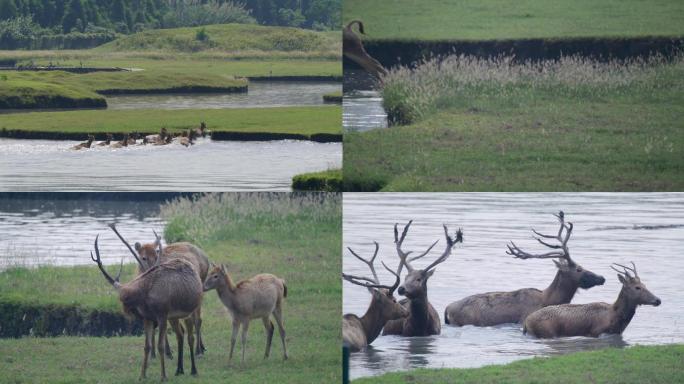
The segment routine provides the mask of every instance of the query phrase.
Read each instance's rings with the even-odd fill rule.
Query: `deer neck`
[[[418,297],[411,299],[409,303],[410,315],[408,319],[411,323],[414,330],[422,330],[427,328],[429,316],[429,303],[427,297],[427,292],[424,292],[424,294]]]
[[[221,298],[229,301],[233,300],[236,294],[236,287],[231,278],[229,274],[226,274],[224,280],[217,286],[217,290]]]
[[[544,306],[570,303],[576,292],[577,291],[578,285],[570,279],[564,276],[561,270],[558,270],[554,279],[550,285],[543,291],[543,304]]]
[[[613,305],[614,318],[611,324],[612,328],[610,333],[622,333],[630,322],[634,315],[636,310],[637,304],[628,298],[625,287],[623,287],[616,301]]]
[[[387,320],[383,316],[382,309],[379,302],[374,299],[366,312],[360,319],[363,328],[366,336],[367,342],[369,344],[377,338],[385,324]]]

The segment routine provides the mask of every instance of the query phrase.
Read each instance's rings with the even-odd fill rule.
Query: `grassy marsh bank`
[[[582,352],[547,358],[537,358],[519,361],[504,365],[495,365],[469,369],[421,369],[405,372],[391,373],[376,377],[353,380],[356,384],[373,383],[381,384],[410,383],[418,382],[427,384],[434,383],[532,383],[585,383],[589,382],[610,383],[671,383],[684,381],[684,366],[681,362],[684,358],[684,345],[675,344],[658,346],[636,346],[624,349],[608,348],[596,351]]]
[[[252,135],[265,137],[269,134],[311,138],[317,135],[341,137],[341,106],[322,106],[320,107],[297,107],[238,109],[176,110],[87,110],[80,111],[15,113],[4,115],[0,127],[0,135],[8,137],[48,137],[77,139],[84,138],[89,134],[119,133],[135,131],[142,133],[157,133],[161,127],[167,127],[171,132],[198,126],[201,121],[206,122],[208,128],[218,136],[234,133],[237,139],[242,135],[247,139]]]
[[[253,323],[248,338],[247,360],[244,367],[239,368],[239,360],[227,363],[230,327],[228,315],[214,292],[209,292],[204,298],[203,317],[204,339],[208,349],[207,354],[198,360],[199,375],[193,382],[215,382],[229,376],[232,382],[244,383],[268,380],[289,383],[339,381],[341,377],[339,345],[340,331],[339,327],[341,288],[339,280],[341,236],[341,196],[330,194],[224,194],[177,200],[162,207],[162,215],[168,222],[164,236],[167,241],[191,240],[206,250],[212,261],[226,264],[236,280],[269,271],[287,280],[288,295],[283,308],[290,360],[283,362],[280,344],[274,342],[271,358],[263,361],[264,333],[259,324]],[[26,337],[19,339],[0,339],[0,349],[4,353],[0,365],[5,372],[0,382],[49,382],[59,376],[63,382],[116,382],[137,380],[142,357],[142,337],[116,337],[108,338],[63,336],[55,338]],[[48,300],[57,302],[74,300],[98,307],[105,306],[120,310],[115,295],[94,266],[84,267],[46,267],[39,269],[24,270],[20,279],[11,279],[0,273],[0,283],[7,287],[20,286],[14,292],[26,300],[35,300],[38,288],[55,292]],[[159,361],[152,360],[148,373],[148,381],[158,381]],[[131,277],[132,266],[128,266],[123,282]],[[170,381],[189,380],[181,378],[169,376]],[[112,234],[106,241],[118,241]],[[127,254],[124,247],[120,255]]]
[[[344,24],[355,19],[363,20],[366,25],[367,38],[371,40],[443,40],[460,39],[471,40],[543,38],[570,37],[625,37],[648,36],[684,36],[684,27],[680,15],[684,13],[684,4],[675,0],[660,0],[651,2],[610,0],[601,2],[600,6],[595,2],[587,0],[569,2],[559,1],[527,0],[515,2],[508,2],[497,0],[486,0],[475,3],[438,0],[419,2],[408,0],[394,1],[391,7],[383,3],[358,0],[348,0],[343,3]]]
[[[384,105],[394,123],[410,124],[389,129],[345,135],[344,155],[345,161],[344,174],[345,190],[428,191],[436,190],[451,191],[566,191],[579,190],[602,191],[627,191],[678,190],[684,186],[684,180],[680,176],[684,167],[683,92],[684,61],[681,56],[670,62],[653,59],[623,63],[597,63],[587,59],[571,58],[534,64],[515,64],[505,58],[487,60],[455,55],[443,62],[430,61],[412,70],[402,68],[394,70],[386,79],[383,91]]]
[[[292,188],[296,191],[315,191],[338,192],[342,191],[343,186],[342,169],[332,169],[326,171],[307,173],[294,176],[292,182]]]

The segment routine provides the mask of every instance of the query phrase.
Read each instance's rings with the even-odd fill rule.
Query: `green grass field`
[[[474,2],[456,2],[448,0],[430,0],[426,1],[396,0],[389,4],[375,1],[345,0],[343,4],[344,23],[358,18],[365,23],[367,38],[375,40],[476,40],[537,38],[588,37],[680,36],[684,35],[684,3],[677,0],[659,0],[646,2],[638,0],[604,0],[599,2],[588,0],[567,1],[559,0],[525,0],[512,2],[503,0],[486,0]]]
[[[341,236],[341,195],[309,194],[305,195],[273,194],[249,195],[226,194],[204,197],[196,201],[182,200],[162,208],[162,215],[169,221],[164,236],[167,241],[189,240],[199,244],[215,263],[225,263],[236,280],[264,272],[273,273],[285,279],[289,288],[284,307],[284,318],[290,359],[283,362],[281,345],[276,334],[270,359],[263,360],[265,337],[261,323],[253,322],[249,332],[246,364],[240,368],[239,358],[228,364],[230,318],[214,291],[206,293],[203,305],[203,336],[208,350],[204,357],[197,359],[199,377],[174,377],[175,363],[167,361],[167,373],[170,382],[210,383],[229,379],[233,383],[276,382],[291,383],[339,382],[341,378],[340,327],[341,284],[339,280]],[[54,338],[24,337],[20,339],[0,339],[0,368],[4,372],[0,377],[2,383],[32,383],[53,382],[106,383],[137,382],[143,354],[144,336],[103,338],[62,336]],[[0,273],[0,301],[11,299],[50,304],[78,303],[88,308],[96,307],[120,311],[117,297],[95,266],[79,267],[44,267],[30,270],[22,269]],[[150,362],[147,382],[158,382],[160,369],[157,359]],[[133,265],[128,265],[121,281],[132,278]],[[189,355],[185,355],[185,369],[189,374]],[[170,333],[172,349],[176,352],[175,337]],[[120,255],[128,254],[122,244]],[[112,234],[106,241],[118,241]],[[108,266],[112,274],[118,267]],[[83,254],[85,261],[91,256]]]
[[[6,114],[0,122],[0,129],[40,132],[79,133],[102,133],[109,132],[122,133],[136,131],[142,133],[156,133],[163,127],[175,131],[198,126],[201,121],[205,122],[208,128],[214,132],[283,133],[299,134],[307,136],[320,133],[341,134],[341,106],[321,106],[319,107],[292,107],[237,109],[171,110],[89,110],[58,112],[35,112]]]
[[[345,190],[424,191],[670,191],[684,189],[684,92],[684,62],[680,57],[672,63],[597,64],[590,61],[569,59],[555,64],[547,63],[543,67],[510,65],[507,61],[480,61],[470,58],[456,58],[448,63],[426,65],[416,71],[398,70],[387,78],[383,91],[385,108],[399,120],[411,124],[366,132],[345,134],[344,153],[344,174]]]
[[[387,374],[378,377],[353,380],[355,384],[442,383],[507,383],[511,384],[536,383],[621,383],[625,384],[632,383],[676,383],[684,381],[684,345],[674,344],[659,346],[637,346],[624,349],[608,348],[597,351],[583,352],[548,358],[537,358],[519,361],[505,365],[495,365],[472,369],[423,369]]]

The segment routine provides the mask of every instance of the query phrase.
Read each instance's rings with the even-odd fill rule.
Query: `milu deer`
[[[362,41],[352,29],[353,24],[358,24],[360,34],[365,34],[363,23],[357,19],[349,23],[343,30],[343,52],[344,56],[355,62],[372,75],[378,79],[387,74],[387,70],[375,59],[368,54],[365,50]]]
[[[125,133],[122,140],[118,142],[113,143],[109,146],[112,148],[120,148],[127,147],[129,142],[129,134],[127,133]]]
[[[159,326],[159,341],[157,345],[160,357],[161,371],[161,380],[166,381],[164,350],[167,340],[166,333],[168,320],[170,322],[177,336],[178,348],[178,359],[176,375],[183,374],[183,329],[178,321],[183,320],[188,331],[188,342],[191,360],[191,374],[196,376],[197,372],[195,361],[193,333],[194,321],[190,318],[202,301],[202,283],[196,269],[187,261],[180,259],[173,259],[157,263],[128,283],[123,284],[119,282],[123,260],[116,278],[112,278],[106,271],[102,264],[98,244],[98,236],[95,240],[95,256],[91,253],[91,259],[95,262],[105,278],[117,291],[125,313],[143,320],[145,335],[144,355],[140,378],[145,379],[150,351],[154,348],[153,336],[155,332],[155,325]]]
[[[270,319],[270,315],[274,318],[278,326],[283,348],[284,361],[288,358],[282,314],[282,304],[287,295],[287,288],[284,280],[271,274],[260,274],[235,284],[223,265],[212,268],[204,284],[204,291],[215,289],[219,297],[230,313],[232,318],[232,330],[229,360],[232,359],[238,331],[242,327],[241,339],[242,347],[242,353],[241,364],[244,364],[246,349],[246,341],[250,320],[261,318],[266,331],[267,341],[264,359],[269,357],[274,330],[274,326]]]
[[[410,263],[428,254],[438,241],[436,241],[423,253],[410,259],[407,258],[410,253],[402,250],[402,245],[412,221],[405,226],[400,238],[398,234],[397,224],[395,224],[394,231],[396,250],[400,260],[397,274],[399,276],[404,265],[408,271],[403,284],[397,292],[407,298],[399,302],[409,310],[409,316],[403,319],[390,321],[384,326],[383,335],[420,336],[436,335],[441,333],[441,323],[438,313],[429,302],[428,297],[427,284],[428,280],[434,273],[436,266],[448,259],[455,244],[463,241],[461,228],[457,232],[455,238],[450,237],[446,225],[443,226],[446,240],[446,245],[442,255],[425,268],[421,270],[413,268]]]
[[[118,231],[114,223],[108,225],[114,232],[120,240],[124,243],[138,263],[138,273],[142,273],[152,266],[156,264],[160,253],[162,256],[162,261],[175,258],[180,258],[190,263],[197,271],[203,282],[206,279],[210,265],[207,255],[198,247],[188,242],[180,242],[169,244],[165,247],[162,247],[161,238],[154,230],[155,241],[151,243],[142,244],[138,242],[134,244],[135,249],[128,243]],[[201,313],[201,303],[193,315],[195,322],[195,327],[197,344],[195,353],[199,356],[203,354],[206,350],[201,333],[202,324]],[[166,347],[167,356],[171,355],[170,348]]]
[[[89,134],[87,139],[88,140],[84,142],[76,145],[71,148],[74,150],[89,149],[91,146],[94,140],[94,136],[90,134]]]
[[[636,309],[639,305],[648,305],[657,306],[661,305],[661,300],[650,292],[641,281],[637,273],[634,263],[631,268],[618,264],[614,265],[624,269],[621,271],[611,266],[617,273],[618,279],[622,284],[622,288],[616,301],[612,304],[600,302],[579,305],[565,304],[545,307],[534,312],[527,317],[524,323],[523,332],[539,338],[551,338],[571,336],[580,336],[597,337],[602,334],[621,334],[629,324],[635,313]]]
[[[400,276],[390,269],[382,262],[383,266],[397,278],[392,286],[382,285],[373,265],[379,250],[379,244],[375,241],[375,252],[371,259],[367,260],[361,257],[350,248],[347,249],[357,258],[367,265],[371,271],[373,277],[355,276],[342,273],[343,278],[350,283],[366,287],[373,297],[366,312],[362,317],[352,314],[344,314],[342,322],[343,343],[348,346],[352,352],[363,350],[377,338],[387,321],[405,318],[409,314],[407,309],[397,302],[393,294],[400,283]]]
[[[162,127],[159,134],[149,135],[145,136],[146,142],[148,143],[155,144],[164,143],[168,134],[166,127]]]
[[[605,278],[582,267],[571,259],[568,244],[573,228],[573,224],[565,221],[564,213],[560,211],[558,215],[554,215],[559,219],[560,227],[556,235],[545,235],[531,229],[537,235],[535,239],[541,244],[555,250],[542,254],[531,254],[521,250],[512,241],[506,253],[520,259],[552,259],[558,270],[552,283],[543,291],[533,288],[525,288],[509,292],[492,292],[473,295],[449,304],[445,310],[445,323],[456,326],[470,325],[481,326],[490,326],[507,323],[522,323],[529,314],[540,308],[551,305],[569,303],[579,288],[588,289],[597,285],[601,285],[605,282]],[[551,244],[542,239],[555,239],[559,244]]]

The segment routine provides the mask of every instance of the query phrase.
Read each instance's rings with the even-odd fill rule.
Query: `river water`
[[[297,174],[341,167],[342,159],[342,143],[323,143],[289,140],[254,142],[212,141],[204,138],[189,148],[178,145],[156,146],[139,146],[117,149],[98,147],[88,150],[74,151],[69,148],[79,143],[74,141],[60,141],[0,139],[0,191],[240,191],[252,190],[289,191],[292,177]]]
[[[334,82],[254,81],[249,83],[249,89],[248,93],[208,94],[161,94],[139,95],[106,95],[108,109],[115,110],[138,109],[209,109],[274,107],[324,105],[323,95],[340,91],[342,87],[339,82]]]
[[[124,256],[126,264],[135,262],[129,252],[107,225],[114,222],[122,235],[132,244],[137,241],[144,242],[154,242],[153,230],[162,235],[165,223],[159,218],[159,209],[160,201],[140,201],[113,199],[111,195],[101,195],[96,199],[80,198],[76,199],[52,198],[11,198],[0,193],[0,270],[9,266],[64,265],[93,264],[90,257],[96,235],[100,235],[99,245],[103,262],[107,264],[117,264]]]
[[[449,303],[472,294],[532,287],[543,289],[551,283],[556,271],[551,260],[517,260],[504,253],[506,243],[511,240],[524,249],[534,252],[545,251],[532,239],[530,227],[550,234],[558,230],[557,221],[551,214],[564,209],[567,219],[576,225],[568,245],[575,261],[606,278],[606,285],[579,291],[572,302],[579,303],[601,301],[613,303],[621,287],[609,264],[634,261],[644,284],[664,302],[660,307],[641,306],[622,336],[603,336],[597,339],[580,337],[540,340],[523,335],[519,325],[504,325],[496,327],[455,327],[443,325],[441,336],[406,338],[395,336],[379,336],[368,351],[351,354],[351,378],[422,367],[476,367],[492,364],[501,364],[524,358],[553,355],[612,346],[623,347],[638,344],[684,343],[684,257],[684,194],[636,193],[581,194],[577,193],[515,194],[480,193],[426,194],[354,193],[344,195],[344,244],[367,257],[372,256],[372,240],[380,243],[379,258],[395,268],[398,259],[393,247],[393,224],[414,221],[404,244],[404,249],[421,251],[436,240],[441,240],[432,253],[415,266],[424,267],[442,252],[444,240],[441,224],[446,223],[452,233],[460,226],[464,232],[464,243],[456,245],[449,260],[438,266],[428,285],[428,296],[443,321],[443,311]],[[344,282],[343,313],[363,314],[371,298],[366,289]],[[366,267],[345,250],[343,261],[344,271],[351,274],[368,274]],[[392,282],[391,277],[378,262],[378,271],[383,281]]]
[[[378,128],[388,128],[387,115],[382,105],[382,98],[377,90],[377,86],[374,79],[370,75],[363,71],[357,70],[344,70],[343,116],[343,128],[345,132],[360,132]]]

